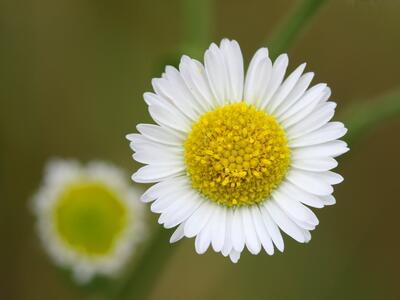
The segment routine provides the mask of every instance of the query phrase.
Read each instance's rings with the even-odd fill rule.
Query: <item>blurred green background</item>
[[[160,65],[176,54],[183,37],[181,1],[143,0],[136,1],[74,0],[0,0],[0,223],[0,300],[84,299],[84,294],[68,285],[51,264],[42,250],[33,230],[34,221],[28,210],[28,200],[40,183],[44,164],[49,157],[77,158],[83,161],[102,159],[112,161],[132,173],[137,167],[132,160],[125,134],[134,131],[137,123],[150,121],[142,96],[143,92],[150,90],[150,81],[161,69]],[[341,160],[340,171],[346,180],[336,188],[337,205],[317,211],[321,223],[314,232],[311,244],[303,245],[286,238],[285,252],[273,256],[244,254],[237,265],[210,250],[203,257],[194,253],[193,239],[180,242],[164,269],[160,269],[159,284],[155,284],[151,299],[275,299],[400,299],[399,282],[400,257],[399,218],[400,120],[394,120],[372,131]],[[305,60],[308,64],[307,69],[317,72],[314,82],[327,82],[332,88],[339,112],[351,102],[361,103],[369,98],[400,86],[400,0],[331,0],[313,20],[309,27],[290,50],[290,70]],[[292,0],[256,1],[222,1],[215,1],[212,41],[227,37],[239,40],[247,63],[257,48],[268,45],[268,36],[296,1]]]

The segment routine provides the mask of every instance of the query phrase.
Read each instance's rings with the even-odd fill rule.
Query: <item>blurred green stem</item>
[[[145,250],[145,252],[138,262],[127,276],[126,280],[120,287],[116,294],[112,299],[119,300],[143,300],[148,299],[154,288],[154,283],[157,282],[158,276],[161,275],[163,269],[176,245],[174,246],[170,245],[169,240],[170,232],[160,226],[153,234],[151,239]]]
[[[210,43],[210,35],[213,24],[213,0],[181,0],[182,5],[183,33],[183,43],[181,48],[182,52],[194,58],[199,58],[201,57],[205,47]]]
[[[276,29],[268,43],[265,44],[269,46],[270,56],[275,59],[277,55],[288,49],[301,32],[303,32],[307,25],[311,20],[313,16],[314,16],[327,0],[301,0],[298,4],[293,10],[283,21]]]
[[[388,120],[400,117],[400,89],[396,89],[396,90],[377,97],[367,102],[360,101],[350,106],[340,115],[340,119],[343,120],[348,129],[348,133],[344,138],[349,144],[351,146],[361,138],[380,125],[384,124]]]

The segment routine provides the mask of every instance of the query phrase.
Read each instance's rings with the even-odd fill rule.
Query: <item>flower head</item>
[[[156,183],[145,192],[141,198],[145,202],[152,202],[151,211],[161,214],[158,222],[168,228],[178,226],[171,238],[172,243],[183,237],[195,237],[195,247],[199,255],[211,247],[236,263],[245,246],[253,254],[258,254],[263,247],[270,256],[274,253],[274,246],[282,252],[284,245],[280,230],[303,244],[311,239],[310,231],[318,225],[318,219],[308,206],[320,208],[335,203],[332,185],[339,183],[344,179],[330,170],[338,166],[335,157],[348,151],[346,143],[338,140],[346,133],[346,129],[341,122],[331,122],[337,104],[328,100],[332,92],[326,84],[317,84],[309,88],[314,73],[303,73],[306,64],[301,65],[284,79],[288,63],[288,55],[282,54],[272,64],[266,48],[261,48],[255,53],[245,75],[241,51],[237,42],[224,39],[219,46],[212,44],[204,54],[204,66],[198,61],[183,55],[178,70],[168,65],[161,78],[153,79],[152,83],[155,93],[145,93],[144,97],[152,117],[158,125],[140,124],[136,127],[140,133],[126,136],[131,142],[135,160],[146,165],[138,170],[132,177],[134,181],[144,183]]]
[[[122,171],[111,165],[101,162],[93,162],[84,167],[74,161],[59,161],[51,161],[46,169],[43,185],[33,199],[33,206],[37,221],[37,229],[45,249],[55,262],[62,267],[68,268],[72,270],[77,281],[84,282],[89,280],[95,275],[111,276],[117,273],[135,251],[135,246],[143,237],[143,207],[138,201],[140,193],[129,186]]]

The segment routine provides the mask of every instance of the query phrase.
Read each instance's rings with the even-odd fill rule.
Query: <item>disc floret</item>
[[[269,196],[274,188],[281,182],[287,171],[290,161],[290,151],[284,131],[274,117],[243,102],[228,104],[206,113],[194,124],[184,144],[185,152],[185,161],[192,185],[196,189],[210,200],[229,207],[233,206],[250,205],[262,202]]]
[[[53,210],[53,218],[56,230],[61,240],[69,247],[80,253],[89,256],[99,256],[104,255],[112,251],[118,238],[126,225],[127,219],[127,213],[126,209],[116,194],[110,189],[102,183],[89,181],[87,182],[79,182],[73,183],[66,187],[60,195],[56,205]]]

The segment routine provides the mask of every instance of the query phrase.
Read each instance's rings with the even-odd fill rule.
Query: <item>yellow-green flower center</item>
[[[69,186],[61,193],[53,211],[54,222],[57,231],[61,239],[72,249],[85,255],[94,256],[99,256],[107,254],[112,250],[116,240],[126,225],[127,219],[127,213],[126,208],[118,197],[113,191],[103,184],[98,182],[77,182]]]
[[[290,151],[284,131],[274,117],[242,102],[229,104],[206,113],[194,124],[184,144],[187,172],[191,179],[192,186],[212,201],[228,206],[250,205],[262,202],[270,195],[272,191],[281,181],[287,172],[290,161]]]

